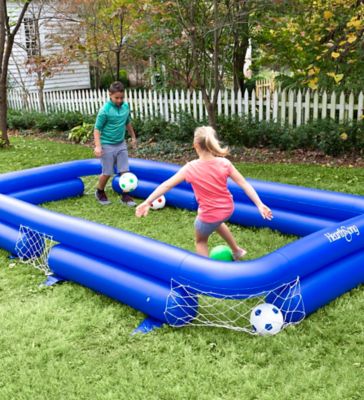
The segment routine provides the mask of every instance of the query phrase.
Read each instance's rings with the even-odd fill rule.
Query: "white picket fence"
[[[258,97],[254,90],[252,93],[230,90],[224,90],[219,93],[217,107],[218,115],[231,116],[248,116],[259,121],[273,121],[291,125],[299,126],[313,119],[323,119],[329,117],[339,122],[363,119],[364,110],[364,97],[363,92],[356,96],[352,93],[348,95],[344,93],[331,93],[306,90],[305,92],[291,90],[287,91],[283,90],[267,91],[265,95],[261,93]],[[151,118],[159,116],[170,122],[175,122],[180,112],[185,112],[192,115],[196,120],[203,120],[208,116],[204,105],[201,91],[180,91],[126,90],[126,98],[130,105],[133,116],[138,116],[142,118]],[[63,111],[78,111],[82,113],[91,115],[95,114],[108,99],[108,92],[104,90],[78,90],[74,91],[63,91],[45,92],[44,96],[46,112]],[[11,109],[40,111],[38,93],[34,92],[26,94],[16,90],[8,90],[8,104]]]

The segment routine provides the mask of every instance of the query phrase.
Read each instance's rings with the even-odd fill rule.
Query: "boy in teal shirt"
[[[105,187],[109,179],[114,173],[115,166],[119,175],[129,171],[127,144],[125,140],[125,131],[127,130],[132,139],[132,147],[136,148],[137,142],[135,133],[130,121],[130,111],[128,103],[124,102],[124,85],[120,82],[115,82],[111,84],[109,91],[110,100],[99,110],[94,128],[95,156],[101,158],[102,172],[99,178],[98,185],[95,194],[96,198],[100,204],[105,205],[110,203],[105,192]],[[121,197],[121,202],[131,207],[136,205],[132,197],[124,192]]]

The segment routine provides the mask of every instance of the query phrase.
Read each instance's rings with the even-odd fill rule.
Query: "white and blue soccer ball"
[[[270,335],[274,335],[281,331],[283,327],[284,323],[284,318],[282,313],[280,309],[274,305],[269,303],[262,303],[253,308],[250,315],[250,322],[254,333],[264,336]]]
[[[119,185],[122,191],[125,193],[135,190],[138,184],[138,179],[135,174],[129,172],[125,172],[127,173],[122,174],[119,179]]]
[[[165,204],[166,204],[166,200],[164,195],[162,195],[151,203],[151,209],[156,210],[158,210],[164,208]]]

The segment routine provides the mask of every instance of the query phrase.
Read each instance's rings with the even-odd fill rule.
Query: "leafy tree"
[[[147,41],[141,33],[141,27],[147,28],[147,24],[142,24],[143,18],[147,21],[149,6],[153,0],[142,0],[137,2],[130,0],[77,0],[68,4],[68,12],[77,14],[83,26],[86,36],[83,51],[93,67],[95,86],[99,88],[102,72],[107,70],[112,76],[114,80],[119,80],[121,77],[120,73],[121,65],[137,59],[137,64],[141,59],[145,65],[148,61],[149,47],[146,45]]]
[[[160,19],[159,37],[164,44],[164,51],[160,52],[163,57],[163,61],[175,75],[175,71],[181,71],[180,75],[184,77],[187,87],[194,87],[201,90],[203,98],[208,114],[209,122],[212,126],[216,126],[216,114],[218,95],[224,84],[227,68],[227,59],[234,60],[236,66],[235,70],[239,69],[239,62],[244,58],[247,46],[243,47],[241,39],[248,41],[248,35],[242,35],[241,28],[246,21],[245,2],[234,0],[216,1],[218,0],[202,1],[202,0],[191,2],[187,0],[180,0],[176,1],[165,1],[164,15]],[[238,75],[236,81],[239,86]],[[240,65],[242,71],[244,65]]]
[[[186,0],[159,1],[163,5],[162,12],[153,29],[159,37],[155,52],[160,62],[166,67],[174,86],[179,81],[184,87],[201,89],[210,124],[215,126],[217,102],[219,92],[228,82],[233,82],[235,90],[244,89],[245,81],[243,69],[253,27],[257,24],[258,17],[264,20],[264,12],[276,7],[282,7],[279,0],[225,0],[221,1],[207,0],[199,0],[191,2]]]
[[[284,74],[288,71],[292,73],[291,78],[284,81],[299,86],[307,86],[313,89],[323,88],[334,89],[362,89],[364,82],[364,4],[362,0],[296,0],[291,2],[286,2],[266,15],[265,22],[258,25],[255,30],[255,39],[263,53],[259,64],[273,67]]]

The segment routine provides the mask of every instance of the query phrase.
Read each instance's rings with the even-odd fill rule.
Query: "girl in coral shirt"
[[[215,231],[225,240],[232,250],[234,259],[238,260],[244,257],[246,252],[243,248],[239,247],[225,222],[229,220],[234,210],[233,198],[227,187],[227,181],[229,177],[238,184],[257,207],[263,218],[271,220],[273,216],[271,210],[262,202],[254,189],[237,170],[228,159],[224,158],[228,153],[228,148],[222,148],[216,136],[216,131],[212,127],[205,126],[195,129],[193,145],[199,158],[186,164],[173,176],[158,186],[148,198],[136,208],[136,217],[147,216],[152,202],[159,197],[183,181],[191,183],[198,205],[198,213],[195,223],[196,251],[199,255],[208,256],[208,238]]]

